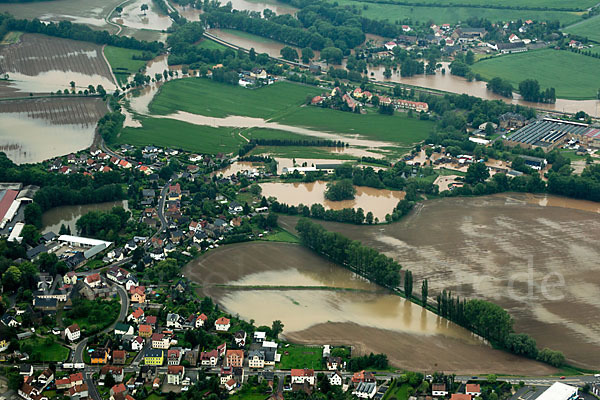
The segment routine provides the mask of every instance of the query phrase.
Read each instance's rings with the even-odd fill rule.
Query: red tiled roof
[[[291,376],[303,376],[307,377],[314,376],[314,370],[312,369],[291,369]]]

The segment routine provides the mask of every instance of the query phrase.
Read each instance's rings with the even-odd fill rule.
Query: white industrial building
[[[556,382],[551,386],[539,396],[536,400],[573,400],[577,399],[578,395],[578,388],[574,386],[571,386],[560,382]]]

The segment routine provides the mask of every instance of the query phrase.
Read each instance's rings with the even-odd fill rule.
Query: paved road
[[[164,186],[161,190],[160,196],[158,202],[157,208],[157,212],[159,219],[160,223],[160,227],[150,239],[146,242],[145,247],[147,248],[152,245],[152,239],[159,236],[167,227],[167,221],[164,213],[166,201],[166,198],[169,186],[172,183],[173,179],[172,177]]]

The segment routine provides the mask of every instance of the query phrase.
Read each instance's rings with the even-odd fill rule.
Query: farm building
[[[585,124],[548,118],[544,118],[543,120],[539,120],[527,125],[513,133],[504,140],[504,144],[510,146],[519,146],[527,148],[542,148],[545,152],[550,151],[562,144],[567,138],[580,138],[585,136],[591,129]]]
[[[560,382],[556,382],[545,391],[536,399],[541,400],[573,400],[578,398],[578,388],[574,386],[567,385]]]

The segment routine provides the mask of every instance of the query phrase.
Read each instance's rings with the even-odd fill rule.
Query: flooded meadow
[[[292,244],[261,242],[223,246],[188,264],[183,271],[186,276],[202,285],[199,290],[202,294],[211,296],[228,311],[248,320],[254,319],[257,325],[269,325],[273,319],[281,319],[285,327],[284,334],[289,340],[313,344],[351,344],[359,354],[378,350],[387,353],[394,365],[429,370],[435,369],[459,373],[481,372],[488,369],[507,373],[512,370],[530,374],[551,373],[551,368],[494,350],[470,332],[368,282],[349,271],[329,262],[301,246]],[[460,356],[452,356],[459,349]],[[416,350],[420,356],[415,360]],[[381,339],[373,341],[372,336]]]
[[[386,214],[391,214],[394,208],[405,195],[404,191],[396,191],[359,186],[356,190],[355,198],[351,200],[335,201],[325,200],[325,193],[327,186],[327,182],[321,181],[307,183],[291,183],[269,182],[260,184],[262,191],[262,195],[268,198],[275,197],[280,203],[284,203],[290,205],[296,205],[303,204],[309,206],[313,204],[321,204],[327,209],[340,210],[346,208],[363,208],[365,215],[371,211],[375,217],[384,222]]]
[[[62,224],[71,229],[72,234],[77,234],[76,221],[85,214],[91,211],[109,211],[114,207],[122,207],[127,209],[128,205],[126,200],[122,201],[117,201],[91,204],[55,207],[43,213],[42,218],[42,233],[53,232],[58,234]]]
[[[540,348],[547,347],[564,352],[569,363],[587,368],[596,368],[600,350],[600,326],[595,322],[600,312],[600,272],[597,261],[600,257],[600,245],[597,240],[600,233],[599,207],[597,203],[548,195],[504,194],[473,198],[453,198],[425,201],[399,223],[380,226],[359,226],[318,221],[330,230],[337,231],[395,259],[406,268],[412,271],[416,282],[428,278],[430,293],[434,294],[446,289],[462,297],[487,299],[507,309],[515,321],[515,330],[533,335]],[[292,230],[297,218],[282,216],[279,223]]]

